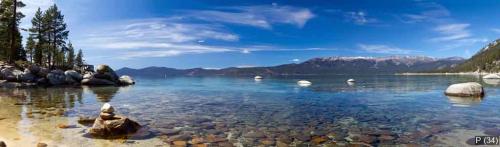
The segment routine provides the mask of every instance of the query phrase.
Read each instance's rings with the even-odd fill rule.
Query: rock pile
[[[87,72],[83,75],[78,72],[74,70],[69,70],[65,71],[57,69],[51,70],[47,68],[43,68],[35,65],[31,65],[23,68],[17,68],[14,66],[10,65],[0,62],[0,87],[17,87],[40,86],[46,86],[69,85],[116,85],[130,85],[135,84],[134,80],[129,76],[124,76],[120,77],[107,65],[99,65],[95,73],[93,72]]]
[[[124,116],[116,115],[114,113],[114,109],[109,103],[105,103],[101,108],[101,112],[98,118],[96,118],[92,127],[89,131],[89,134],[95,137],[109,138],[113,138],[119,136],[127,135],[135,132],[139,130],[141,127],[138,123]]]
[[[114,70],[107,65],[99,65],[96,70],[96,73],[90,73],[86,74],[83,76],[83,80],[80,82],[84,85],[130,85],[135,84],[135,83],[131,77],[125,75],[121,77],[117,77],[119,76],[114,72]]]

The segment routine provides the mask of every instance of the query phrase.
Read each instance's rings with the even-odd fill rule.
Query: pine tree
[[[67,65],[69,68],[73,68],[75,65],[75,57],[74,48],[71,42],[69,42],[67,46],[68,50],[67,51],[68,53],[66,61]]]
[[[46,33],[45,37],[47,40],[49,45],[48,46],[48,56],[47,54],[48,59],[49,67],[53,68],[54,63],[61,65],[61,63],[56,63],[64,60],[60,60],[60,56],[65,54],[66,48],[65,50],[66,41],[69,31],[66,30],[66,25],[64,21],[64,15],[62,15],[60,9],[59,11],[57,5],[53,4],[49,9],[45,11],[43,19],[43,23],[42,23],[46,31]]]
[[[0,45],[2,46],[1,50],[4,57],[11,63],[17,60],[23,60],[25,53],[22,47],[22,37],[19,31],[18,24],[19,26],[20,20],[25,16],[17,9],[24,7],[25,4],[16,0],[2,0],[0,3],[0,30],[1,36]]]
[[[43,65],[44,58],[43,58],[45,53],[44,51],[45,45],[43,45],[47,43],[44,37],[45,33],[44,27],[43,24],[43,16],[42,12],[40,8],[39,7],[31,21],[32,25],[33,26],[29,29],[30,35],[34,39],[36,39],[33,56],[34,63],[38,64],[39,65]]]
[[[75,59],[75,63],[78,67],[82,67],[84,64],[83,58],[83,54],[81,49],[80,48],[77,54]]]
[[[33,63],[33,58],[35,53],[36,43],[33,38],[34,37],[30,35],[27,39],[26,45],[26,49],[25,49],[29,58],[28,58],[31,63]]]

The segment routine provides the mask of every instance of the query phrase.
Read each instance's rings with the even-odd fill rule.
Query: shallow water
[[[263,145],[270,146],[287,144],[292,146],[361,144],[378,146],[382,145],[413,144],[432,146],[452,145],[456,146],[467,145],[466,141],[476,135],[493,135],[500,133],[500,81],[484,81],[479,77],[467,76],[310,76],[300,77],[285,77],[265,78],[261,81],[256,81],[252,78],[222,77],[175,77],[163,79],[137,79],[137,85],[126,87],[97,87],[18,89],[0,89],[0,139],[15,144],[31,146],[39,142],[62,146],[95,146],[124,145],[149,146],[170,144],[169,137],[184,133],[191,138],[203,138],[207,144],[223,146],[227,145],[252,146]],[[126,139],[114,140],[93,139],[85,135],[87,127],[76,122],[78,116],[97,116],[99,108],[104,102],[109,102],[117,109],[117,113],[128,116],[145,126],[147,133]],[[461,98],[444,96],[443,92],[451,83],[477,81],[485,86],[486,96],[482,98]],[[305,87],[298,86],[295,82],[302,79],[311,81],[312,85]],[[77,127],[66,129],[58,129],[57,124],[69,124]],[[350,78],[355,78],[357,82],[349,85],[344,81]],[[181,131],[172,134],[172,129]],[[189,138],[188,143],[193,143]]]

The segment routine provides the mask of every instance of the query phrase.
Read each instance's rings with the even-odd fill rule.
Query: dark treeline
[[[19,0],[2,0],[0,4],[0,59],[12,64],[34,64],[45,67],[52,68],[70,69],[84,65],[83,54],[81,49],[75,54],[75,50],[68,38],[69,32],[66,24],[64,21],[64,16],[55,4],[45,10],[38,9],[31,21],[31,28],[19,28],[20,20],[26,16],[18,10],[26,5]],[[22,38],[20,31],[27,31],[29,34],[26,40],[25,48],[23,47]]]

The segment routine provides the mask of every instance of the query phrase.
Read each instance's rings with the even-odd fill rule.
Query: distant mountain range
[[[470,72],[474,71],[487,72],[499,72],[500,70],[500,39],[498,39],[490,43],[483,48],[477,53],[469,59],[464,62],[464,63],[457,66],[445,69],[440,70],[438,71],[445,72]]]
[[[423,56],[391,56],[387,57],[334,57],[314,58],[298,64],[294,63],[268,67],[260,67],[238,68],[234,67],[221,69],[205,69],[201,68],[185,69],[178,69],[162,67],[150,67],[139,69],[123,68],[116,71],[118,74],[135,76],[140,77],[154,77],[177,76],[199,76],[222,75],[236,76],[267,75],[322,75],[345,74],[391,74],[405,72],[420,72],[450,69],[464,62],[466,60],[460,57],[440,58],[442,59]]]

